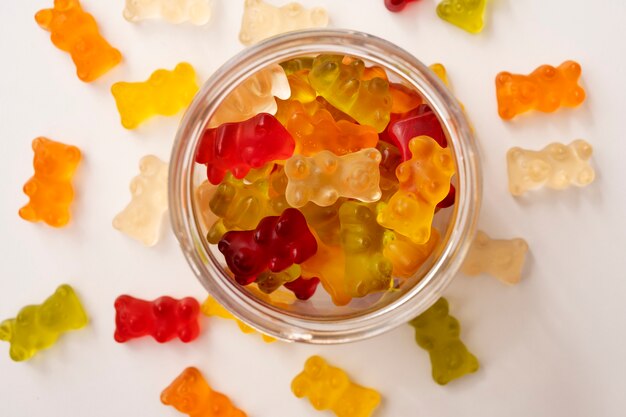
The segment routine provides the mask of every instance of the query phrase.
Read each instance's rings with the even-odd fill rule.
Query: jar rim
[[[168,196],[171,224],[186,259],[196,276],[214,298],[235,316],[259,331],[286,341],[296,341],[319,344],[344,343],[368,338],[392,329],[407,322],[434,304],[458,271],[474,237],[482,193],[482,180],[478,150],[472,130],[458,102],[448,89],[428,67],[407,51],[383,39],[359,31],[334,29],[319,29],[286,33],[261,42],[237,54],[218,69],[204,84],[185,113],[177,132],[170,159]],[[447,242],[436,261],[420,281],[399,298],[377,309],[355,317],[336,320],[309,319],[290,314],[260,302],[236,288],[228,275],[211,260],[213,256],[207,247],[193,209],[194,190],[192,186],[196,147],[209,119],[227,95],[248,76],[262,68],[299,56],[314,55],[322,53],[333,53],[354,56],[393,71],[421,94],[438,117],[449,139],[449,145],[454,151],[456,167],[457,193],[451,229]]]

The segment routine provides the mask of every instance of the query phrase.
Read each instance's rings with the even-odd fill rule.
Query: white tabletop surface
[[[8,344],[0,342],[0,416],[176,416],[180,413],[159,403],[159,394],[186,366],[197,365],[214,388],[226,393],[251,416],[298,417],[322,415],[290,393],[290,383],[309,355],[320,354],[349,373],[355,381],[379,389],[384,398],[377,417],[623,416],[625,407],[626,295],[626,198],[624,113],[626,108],[626,4],[620,0],[604,0],[601,4],[580,0],[495,0],[488,2],[486,29],[475,37],[437,18],[434,0],[420,0],[401,14],[388,13],[381,0],[310,0],[302,3],[327,7],[333,27],[357,29],[381,36],[408,50],[426,63],[444,62],[455,91],[467,108],[480,142],[484,164],[485,192],[479,227],[495,237],[524,237],[531,248],[522,284],[510,288],[487,276],[472,278],[459,276],[446,292],[453,313],[462,323],[462,339],[482,363],[479,372],[441,387],[432,382],[428,354],[415,344],[412,327],[404,326],[372,340],[354,344],[325,347],[262,342],[260,338],[241,334],[231,321],[205,319],[201,338],[188,346],[176,341],[161,346],[149,338],[121,345],[113,342],[114,318],[113,299],[125,292],[148,300],[165,294],[203,299],[206,293],[189,269],[171,232],[155,248],[145,248],[112,228],[111,219],[129,200],[128,182],[138,171],[138,160],[147,153],[167,159],[179,117],[153,119],[135,131],[122,129],[109,86],[115,81],[145,79],[155,68],[173,68],[178,61],[192,62],[203,80],[243,47],[237,41],[243,1],[217,0],[212,23],[204,27],[153,22],[130,24],[122,18],[123,1],[84,0],[83,6],[95,16],[105,37],[123,52],[124,63],[91,85],[79,82],[69,56],[54,47],[32,18],[37,10],[51,6],[52,0],[0,1],[0,254],[0,318],[13,317],[22,306],[43,301],[63,281],[75,286],[92,320],[86,329],[65,335],[57,345],[26,363],[13,363],[8,356]],[[16,212],[28,200],[20,188],[33,172],[30,140],[41,135],[79,146],[85,155],[74,181],[77,194],[71,226],[58,230],[21,220]],[[588,98],[580,108],[550,115],[534,114],[508,123],[498,119],[493,78],[501,69],[526,74],[545,62],[556,65],[569,58],[581,62]],[[593,145],[597,182],[584,189],[534,193],[516,200],[507,191],[505,153],[512,145],[538,149],[553,141],[567,142],[583,137]]]

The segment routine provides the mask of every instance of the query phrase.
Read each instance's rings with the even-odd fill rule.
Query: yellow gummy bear
[[[153,155],[147,155],[140,160],[140,174],[132,179],[130,186],[131,196],[131,202],[113,220],[113,227],[147,246],[152,246],[157,243],[161,235],[161,230],[165,214],[168,208],[167,182],[168,176],[168,164]]]
[[[348,201],[341,206],[339,213],[342,246],[346,254],[345,273],[345,284],[347,293],[353,297],[362,297],[374,292],[388,290],[392,284],[392,263],[383,254],[384,229],[377,223],[375,213],[365,204],[352,201]]]
[[[41,305],[30,305],[21,309],[16,318],[3,321],[0,325],[0,340],[10,342],[10,357],[15,361],[22,361],[30,359],[37,351],[45,349],[53,345],[62,333],[84,327],[88,321],[87,316],[76,294],[70,285],[65,284],[58,287],[54,294],[47,298]]]
[[[437,7],[437,13],[440,18],[454,25],[471,33],[478,33],[482,31],[484,27],[484,17],[487,0],[443,0]]]
[[[330,365],[322,358],[318,356],[311,356],[304,365],[304,370],[293,379],[291,386],[292,391],[298,399],[307,396],[315,410],[330,410],[338,417],[370,417],[380,403],[382,397],[376,390],[359,385],[351,381],[346,373],[339,368]]]
[[[256,333],[256,330],[246,324],[238,319],[227,310],[212,297],[208,296],[201,306],[201,310],[203,314],[210,317],[213,316],[235,321],[242,332],[246,334]],[[270,343],[277,340],[273,337],[262,334],[262,338],[266,343]]]
[[[189,63],[179,63],[172,71],[161,69],[154,71],[147,81],[141,82],[119,82],[112,85],[111,91],[115,99],[117,107],[121,117],[121,124],[128,129],[133,129],[148,118],[156,115],[171,116],[186,108],[191,102],[199,87],[196,80],[196,74],[194,68]]]
[[[386,235],[390,237],[385,240],[383,254],[386,258],[390,260],[393,266],[393,275],[402,278],[408,278],[414,275],[432,254],[440,238],[439,232],[433,228],[429,239],[425,244],[416,244],[406,237],[400,234],[391,231]]]
[[[312,87],[333,106],[352,117],[361,124],[372,126],[379,134],[386,128],[390,120],[390,114],[392,106],[392,98],[387,80],[377,77],[370,80],[362,80],[365,67],[363,60],[356,59],[347,64],[343,62],[344,57],[339,55],[320,55],[315,58],[312,68],[309,73],[309,81]]]
[[[448,195],[450,180],[456,171],[450,148],[441,148],[434,139],[427,136],[419,136],[409,141],[409,148],[412,154],[411,159],[402,163],[397,167],[396,172],[400,188],[390,199],[388,203],[380,203],[378,209],[378,224],[410,238],[414,243],[423,244],[429,241],[436,205]]]
[[[478,370],[479,363],[476,357],[470,353],[460,339],[460,326],[458,321],[449,314],[448,301],[444,298],[440,298],[437,302],[422,314],[410,321],[410,325],[415,328],[415,335],[418,345],[429,352],[432,368],[433,379],[440,385],[444,385],[453,380]]]

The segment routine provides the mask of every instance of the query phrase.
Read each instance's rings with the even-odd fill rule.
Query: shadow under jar
[[[185,114],[178,131],[171,158],[169,177],[169,205],[173,229],[190,266],[210,295],[237,317],[257,330],[283,340],[320,344],[344,343],[375,336],[407,322],[427,309],[437,300],[458,271],[473,238],[481,199],[481,174],[478,153],[471,128],[457,100],[430,69],[406,51],[382,39],[363,33],[344,30],[317,30],[289,33],[270,39],[243,51],[223,65],[204,85]],[[320,286],[316,294],[306,302],[298,300],[282,287],[270,295],[260,292],[255,284],[243,286],[235,282],[227,268],[222,253],[205,239],[209,227],[205,224],[194,192],[206,178],[206,166],[195,163],[196,150],[209,121],[225,98],[244,80],[264,68],[299,57],[313,57],[321,54],[343,55],[363,60],[367,66],[375,65],[384,68],[391,82],[400,83],[418,92],[440,121],[453,156],[456,170],[453,180],[456,191],[455,204],[437,212],[433,225],[439,229],[441,237],[430,257],[412,277],[401,279],[394,278],[393,289],[354,299],[345,306],[337,306]]]

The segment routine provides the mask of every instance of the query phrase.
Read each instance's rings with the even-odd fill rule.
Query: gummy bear
[[[292,391],[297,398],[307,397],[316,410],[330,410],[338,417],[370,417],[381,402],[381,395],[373,389],[367,388],[350,381],[349,376],[341,369],[330,365],[322,358],[318,356],[312,356],[306,361],[303,371],[294,378],[291,384]]]
[[[559,143],[553,143],[548,145],[540,151],[525,150],[518,147],[511,148],[507,153],[507,159],[509,183],[509,189],[512,195],[519,196],[530,190],[543,186],[559,190],[564,189],[571,185],[582,187],[586,186],[593,182],[595,175],[594,170],[589,163],[593,150],[590,144],[580,138],[567,145]]]
[[[396,83],[390,83],[389,88],[390,94],[392,98],[392,102],[391,113],[406,113],[416,108],[423,103],[422,97],[414,90],[407,87],[402,84]]]
[[[277,110],[276,97],[285,100],[291,96],[291,90],[289,81],[284,71],[277,63],[255,73],[247,78],[230,93],[221,103],[209,121],[208,128],[214,128],[225,123],[241,122],[249,119],[260,113],[274,114]]]
[[[390,11],[393,12],[399,12],[403,10],[410,3],[415,1],[417,0],[384,0],[385,7]]]
[[[115,301],[116,319],[115,317],[116,327],[114,337],[117,342],[123,343],[129,340],[149,335],[153,337],[158,343],[163,343],[177,337],[183,342],[187,343],[197,338],[200,332],[198,316],[200,309],[199,303],[195,299],[188,297],[178,300],[165,295],[153,301],[146,301],[126,295],[120,295]]]
[[[248,334],[257,332],[251,327],[239,320],[215,300],[213,297],[209,296],[204,302],[201,307],[201,310],[204,315],[211,317],[216,316],[224,319],[233,320],[236,322],[239,328],[243,333]],[[263,340],[267,343],[275,342],[277,340],[275,338],[262,334]]]
[[[359,151],[342,156],[338,156],[329,151],[322,151],[310,157],[295,155],[288,160],[285,165],[285,173],[288,178],[286,193],[287,202],[293,207],[301,207],[310,201],[322,206],[329,206],[336,202],[339,197],[352,198],[367,202],[377,201],[382,195],[379,187],[380,173],[378,166],[381,160],[381,154],[374,148],[367,148]]]
[[[309,70],[303,70],[287,76],[291,92],[290,100],[296,100],[301,103],[310,103],[317,99],[317,93],[313,87],[309,84],[308,77]]]
[[[95,20],[92,15],[83,10],[78,0],[54,0],[54,8],[41,10],[36,13],[35,19],[39,26],[51,33],[51,41],[58,48],[69,53],[76,67],[78,78],[85,82],[93,81],[117,65],[123,59],[120,51],[112,47],[100,34]]]
[[[289,283],[301,277],[301,270],[300,265],[294,264],[284,270],[278,272],[264,271],[259,274],[255,282],[260,290],[268,294],[272,293],[284,284]]]
[[[39,351],[50,347],[56,342],[61,334],[70,330],[76,330],[86,326],[88,319],[79,299],[71,286],[65,284],[58,287],[53,295],[49,297],[40,305],[29,305],[21,309],[16,318],[4,320],[0,325],[0,340],[10,342],[10,357],[15,361],[21,361],[28,360]]]
[[[223,394],[213,390],[206,381],[198,369],[194,367],[188,367],[161,393],[161,402],[165,405],[170,405],[182,413],[192,417],[246,417],[247,414],[234,406],[229,398]]]
[[[346,265],[345,260],[345,254],[342,248],[337,245],[327,245],[317,237],[318,251],[310,258],[301,264],[302,271],[305,275],[319,277],[323,287],[330,296],[334,304],[338,306],[342,306],[347,304],[353,299],[348,293],[344,282]]]
[[[288,111],[289,115],[286,119],[281,121],[292,136],[296,143],[295,153],[306,156],[311,156],[323,150],[330,151],[339,156],[358,151],[362,149],[375,147],[378,140],[378,133],[371,127],[357,124],[342,120],[336,122],[328,110],[320,109],[310,116],[299,101],[290,100],[281,106],[288,107],[283,112]]]
[[[168,164],[153,155],[146,155],[139,162],[140,174],[132,179],[130,185],[131,201],[113,220],[113,227],[147,246],[152,246],[157,243],[161,235],[161,230],[165,214],[168,208],[167,180],[168,176]]]
[[[333,205],[323,207],[311,202],[300,208],[300,210],[306,218],[308,224],[315,232],[318,237],[327,244],[334,245],[339,244],[340,240],[339,230],[340,226],[338,211],[341,206],[346,200],[340,197]]]
[[[170,23],[177,24],[189,21],[195,25],[204,25],[210,20],[212,12],[211,7],[211,0],[126,0],[123,15],[126,20],[130,22],[136,22],[147,19],[161,18]]]
[[[311,298],[314,294],[320,282],[320,279],[316,277],[308,278],[300,277],[284,284],[284,287],[288,289],[294,293],[299,300],[305,301]]]
[[[118,82],[112,85],[111,90],[121,117],[121,124],[127,129],[135,129],[142,122],[156,115],[171,116],[186,108],[191,102],[199,87],[196,81],[196,74],[194,69],[190,64],[182,62],[178,64],[173,71],[162,69],[154,71],[146,82]]]
[[[314,255],[317,249],[317,242],[309,230],[304,217],[297,209],[288,208],[279,216],[264,217],[254,230],[246,231],[230,231],[225,234],[218,244],[218,248],[223,255],[228,266],[239,284],[244,285],[254,282],[259,274],[268,269],[273,272],[278,272],[286,269],[293,264],[299,264]]]
[[[301,4],[293,2],[280,7],[276,7],[261,0],[245,0],[244,7],[244,11],[239,38],[241,43],[247,46],[254,44],[262,40],[282,33],[305,29],[319,28],[327,26],[329,21],[328,14],[326,10],[320,7],[316,7],[309,9],[304,8]]]
[[[410,321],[410,325],[414,327],[416,340],[418,345],[429,352],[432,368],[433,379],[440,385],[444,385],[453,380],[478,370],[479,363],[475,356],[471,354],[460,339],[460,326],[458,321],[449,314],[449,307],[446,298],[440,298],[437,302],[422,314]]]
[[[303,70],[311,70],[314,58],[312,57],[296,57],[298,58],[293,58],[287,61],[281,62],[280,65],[284,70],[287,75],[293,74],[299,72]]]
[[[437,15],[442,19],[468,32],[476,34],[481,32],[484,27],[484,17],[487,0],[443,0],[437,7]]]
[[[38,137],[31,142],[34,153],[33,167],[35,171],[34,176],[30,178],[23,188],[24,193],[29,197],[29,203],[19,210],[20,217],[28,221],[34,222],[43,221],[52,227],[62,227],[70,221],[70,212],[69,208],[74,196],[74,192],[71,181],[75,171],[81,159],[81,152],[77,147],[53,141],[43,137]]]
[[[426,105],[420,105],[419,107],[391,121],[387,128],[387,133],[386,138],[401,151],[403,161],[408,161],[411,157],[411,153],[409,147],[409,142],[414,138],[418,136],[428,136],[432,138],[442,147],[447,147],[447,140],[444,131],[438,118],[434,112]]]
[[[341,206],[339,213],[341,228],[341,236],[342,246],[346,254],[345,273],[345,284],[348,294],[353,297],[362,297],[374,292],[388,290],[392,283],[392,273],[393,265],[383,254],[383,246],[385,230],[376,222],[376,215],[367,204],[348,201]]]
[[[315,59],[309,75],[310,84],[315,88],[317,92],[336,108],[348,114],[361,124],[371,126],[379,133],[383,131],[389,122],[391,109],[393,104],[388,81],[379,77],[363,81],[364,65],[363,60],[357,59],[346,65],[342,61],[344,57],[339,55],[319,55]]]
[[[454,161],[449,148],[441,148],[434,139],[426,136],[419,136],[409,141],[409,147],[412,154],[411,159],[399,165],[396,171],[400,189],[393,195],[387,203],[380,203],[378,213],[378,223],[384,227],[391,229],[411,239],[414,243],[423,244],[429,240],[436,206],[447,195],[450,188],[450,180],[455,172]]]
[[[578,83],[582,70],[580,65],[573,61],[566,61],[556,68],[550,65],[542,65],[529,75],[521,75],[504,72],[499,73],[496,78],[496,91],[498,106],[498,113],[502,119],[509,120],[520,114],[534,109],[539,111],[548,113],[556,111],[560,107],[576,107],[584,101],[586,96],[585,91]]]
[[[393,275],[402,278],[409,278],[415,274],[431,255],[440,239],[440,235],[437,229],[433,228],[429,240],[424,244],[417,244],[413,242],[408,238],[398,233],[391,232],[386,235],[391,238],[385,239],[383,254],[393,265]]]
[[[209,204],[212,212],[221,218],[211,229],[208,234],[209,243],[217,243],[222,236],[217,230],[249,230],[254,228],[264,217],[276,214],[270,204],[268,193],[268,180],[259,180],[248,185],[244,181],[233,178],[231,174],[227,174],[226,178],[220,184]]]
[[[513,285],[519,283],[523,266],[528,249],[528,245],[525,240],[518,238],[507,240],[501,240],[491,239],[485,232],[479,231],[478,232],[467,255],[462,267],[462,272],[469,276],[475,276],[485,272],[495,277],[504,283]]]
[[[231,123],[225,123],[214,129],[208,129],[204,132],[197,150],[196,163],[207,165],[207,177],[212,184],[219,184],[224,178],[227,171],[231,171],[234,177],[240,179],[245,177],[251,169],[261,167],[270,161],[285,160],[292,156],[295,146],[295,142],[289,133],[274,116],[266,113],[261,113],[243,122]]]

